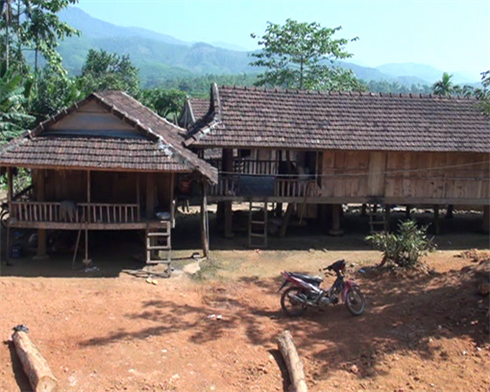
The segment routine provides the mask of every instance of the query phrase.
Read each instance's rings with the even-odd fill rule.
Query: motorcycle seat
[[[296,277],[305,281],[315,283],[319,283],[323,282],[323,278],[319,276],[315,276],[307,275],[296,273],[291,273],[292,276]]]

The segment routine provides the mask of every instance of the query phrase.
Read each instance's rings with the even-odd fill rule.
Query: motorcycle
[[[346,305],[350,313],[355,316],[359,316],[364,313],[366,305],[365,299],[358,285],[353,281],[344,279],[344,272],[346,264],[345,260],[339,260],[322,270],[326,277],[329,270],[336,273],[336,279],[332,286],[327,290],[320,288],[320,284],[324,281],[322,277],[282,271],[282,275],[285,279],[279,290],[279,292],[288,285],[292,285],[283,292],[281,298],[281,307],[285,314],[291,317],[297,317],[302,315],[308,307],[321,308],[331,304],[337,304],[339,301],[339,296]]]

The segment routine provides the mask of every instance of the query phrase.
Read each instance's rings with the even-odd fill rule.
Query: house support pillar
[[[391,227],[391,206],[389,205],[385,205],[385,217],[384,230],[387,232],[389,232]]]
[[[35,175],[36,193],[37,201],[40,202],[45,201],[45,170],[41,169],[37,169],[33,174]],[[48,258],[47,251],[47,231],[44,229],[38,229],[38,245],[36,255],[33,259],[40,260]]]
[[[154,173],[147,173],[146,184],[146,211],[147,219],[151,219],[154,217],[155,209],[155,180]]]
[[[225,238],[232,238],[234,237],[233,228],[233,217],[232,202],[230,201],[225,201],[224,203],[223,201],[224,207],[224,234]]]
[[[406,219],[410,219],[411,217],[411,205],[406,205],[405,210],[405,217]]]
[[[490,232],[490,205],[485,205],[483,208],[483,223],[482,228],[485,233],[486,233]]]
[[[201,235],[203,251],[203,256],[207,258],[209,257],[209,226],[207,206],[207,196],[206,192],[207,192],[206,180],[204,178],[202,181],[202,189],[201,212]]]
[[[11,167],[7,167],[7,196],[9,205],[12,200],[13,196],[13,182],[12,169]],[[11,228],[7,227],[6,251],[6,264],[8,265],[12,265],[10,261],[10,229]],[[0,257],[1,259],[1,255],[0,253]]]
[[[367,217],[367,204],[363,203],[361,207],[360,216],[363,217]]]
[[[435,205],[434,208],[434,222],[435,234],[438,235],[440,234],[440,225],[439,206]]]
[[[234,238],[233,227],[233,220],[232,201],[225,201],[222,205],[222,212],[218,213],[218,221],[223,215],[224,223],[224,238]],[[223,149],[222,154],[222,169],[225,177],[231,177],[234,170],[233,165],[233,149]]]
[[[455,216],[453,216],[454,205],[451,204],[447,206],[447,208],[445,216],[446,219],[451,219]]]
[[[332,226],[329,232],[330,235],[335,236],[340,236],[344,234],[343,230],[341,228],[341,220],[342,208],[342,204],[333,204],[331,214],[332,212]]]

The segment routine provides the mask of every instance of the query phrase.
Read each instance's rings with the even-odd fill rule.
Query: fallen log
[[[291,392],[307,392],[307,388],[304,374],[303,365],[295,347],[291,334],[288,330],[286,330],[277,336],[278,347],[284,359],[288,370],[291,383],[291,387],[290,388]]]
[[[14,332],[12,336],[16,351],[32,387],[34,392],[54,392],[58,391],[58,383],[44,358],[30,339],[27,334],[28,330],[25,326],[21,325],[14,328]]]

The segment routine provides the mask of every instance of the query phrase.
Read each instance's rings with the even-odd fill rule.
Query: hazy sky
[[[348,45],[348,50],[354,54],[353,61],[363,65],[375,66],[387,63],[414,62],[428,64],[447,72],[463,72],[475,79],[479,79],[479,73],[490,68],[490,1],[486,0],[418,0],[406,1],[388,0],[340,1],[336,0],[298,1],[250,0],[246,1],[236,0],[192,1],[180,0],[80,0],[78,6],[92,16],[122,26],[133,26],[142,27],[173,36],[183,41],[224,42],[252,49],[257,49],[256,41],[250,38],[250,33],[263,34],[268,21],[282,24],[288,17],[301,22],[317,22],[326,27],[343,26],[337,36],[348,38],[358,36],[359,40]]]

